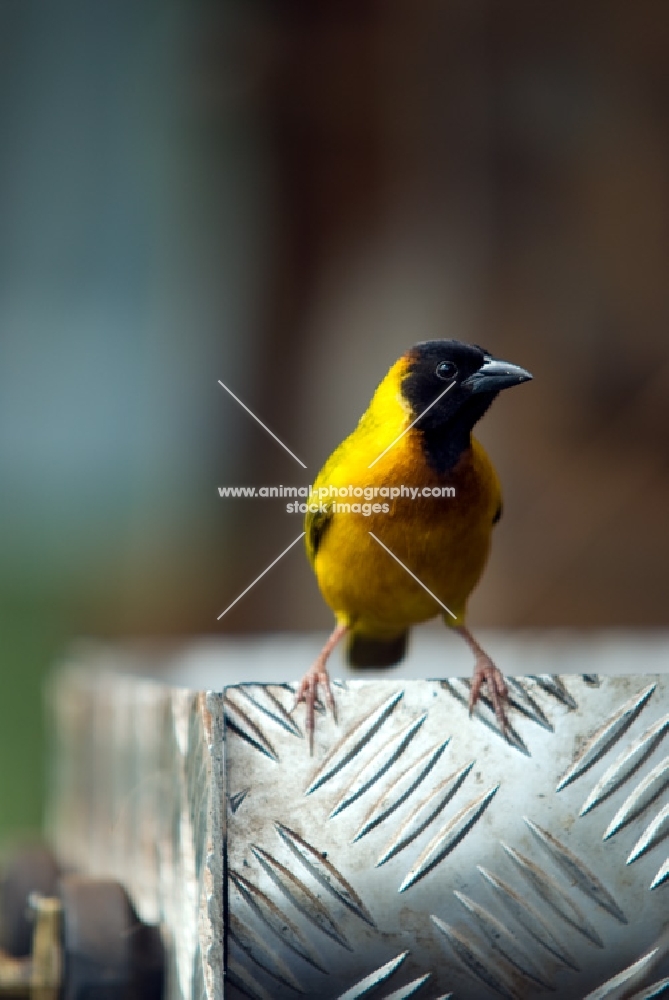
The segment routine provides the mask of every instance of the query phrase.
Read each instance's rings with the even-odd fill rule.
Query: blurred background
[[[446,336],[477,342],[534,373],[534,383],[499,400],[478,433],[502,475],[506,503],[488,570],[471,603],[471,623],[502,628],[667,627],[669,599],[669,7],[660,0],[546,0],[355,1],[239,0],[0,0],[0,837],[39,826],[44,785],[41,685],[46,672],[75,636],[153,636],[170,642],[203,633],[326,629],[331,618],[298,546],[218,624],[215,617],[299,534],[302,522],[278,501],[220,500],[218,485],[308,484],[333,447],[352,429],[387,367],[415,341]],[[216,384],[224,381],[308,465],[304,471]]]

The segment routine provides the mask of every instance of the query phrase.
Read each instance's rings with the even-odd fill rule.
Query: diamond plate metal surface
[[[669,647],[666,640],[499,635],[495,654],[505,667],[531,671],[533,676],[510,678],[512,728],[505,742],[485,701],[467,718],[467,680],[347,679],[336,686],[340,725],[321,714],[312,760],[303,737],[303,708],[290,715],[295,686],[276,682],[225,686],[223,694],[204,690],[219,681],[255,676],[251,664],[284,677],[300,673],[309,651],[280,637],[243,647],[223,644],[172,651],[85,647],[54,680],[51,702],[56,734],[50,816],[52,833],[62,855],[91,874],[116,876],[126,883],[143,917],[162,922],[170,947],[170,1000],[270,997],[481,998],[509,997],[606,998],[669,996],[669,965],[664,933],[669,914],[669,676],[623,673],[642,663],[663,670]],[[441,642],[414,653],[414,677],[440,663]],[[611,671],[606,675],[568,673],[581,667]]]
[[[222,695],[177,689],[109,669],[126,665],[119,650],[109,654],[87,649],[72,665],[60,671],[52,684],[49,698],[54,734],[51,759],[50,799],[47,824],[51,840],[61,860],[91,876],[116,878],[125,885],[141,918],[160,924],[168,950],[167,1000],[219,1000],[223,995],[223,885],[224,799]]]
[[[586,674],[511,678],[512,726],[506,741],[498,731],[490,704],[483,700],[469,720],[467,681],[348,681],[335,687],[340,723],[319,717],[314,758],[308,757],[300,712],[289,715],[294,689],[288,685],[239,685],[225,690],[227,817],[227,995],[251,997],[386,998],[531,998],[549,991],[558,999],[669,996],[669,967],[663,929],[669,918],[669,679],[666,675],[605,677]]]

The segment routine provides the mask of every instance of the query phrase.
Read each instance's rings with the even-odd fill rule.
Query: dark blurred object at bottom
[[[25,996],[41,1000],[162,1000],[164,989],[164,949],[159,928],[141,922],[125,888],[114,880],[91,879],[67,872],[48,848],[33,844],[18,852],[5,868],[0,886],[0,995]]]

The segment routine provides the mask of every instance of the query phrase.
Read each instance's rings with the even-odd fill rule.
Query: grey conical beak
[[[519,366],[489,357],[476,372],[463,381],[462,386],[469,389],[472,393],[485,392],[497,392],[503,389],[511,387],[532,379],[532,375],[527,371]]]

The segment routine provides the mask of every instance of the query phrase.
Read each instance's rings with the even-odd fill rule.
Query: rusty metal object
[[[125,889],[117,881],[93,879],[70,874],[59,874],[52,897],[30,889],[30,861],[37,861],[32,880],[37,886],[60,872],[59,864],[47,849],[29,848],[10,861],[5,872],[3,902],[2,918],[4,937],[14,944],[17,955],[0,949],[0,995],[29,997],[33,1000],[163,1000],[165,972],[164,952],[160,928],[140,922]],[[32,915],[32,943],[25,953],[22,930],[11,927],[27,910]]]
[[[63,952],[61,928],[62,907],[59,899],[34,894],[29,902],[34,915],[34,927],[31,954],[24,958],[16,958],[4,951],[0,952],[0,995],[4,993],[29,997],[33,1000],[58,1000],[62,983],[63,963]]]

